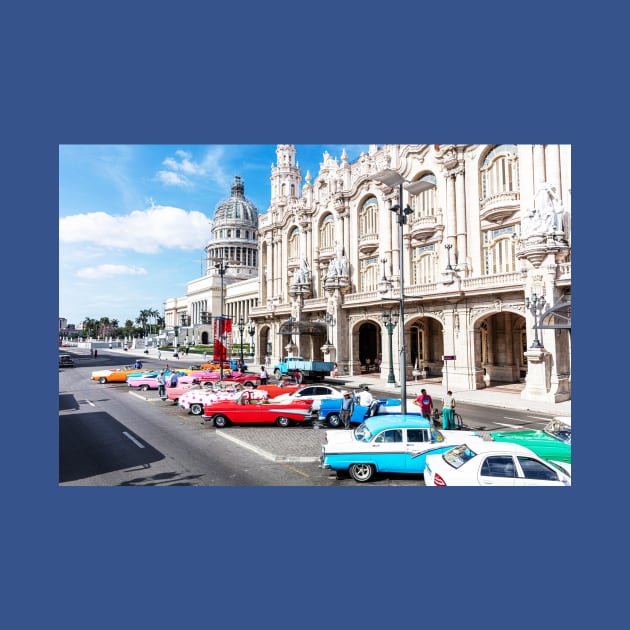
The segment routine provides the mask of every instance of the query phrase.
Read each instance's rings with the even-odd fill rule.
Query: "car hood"
[[[500,441],[526,443],[530,442],[551,441],[559,441],[540,430],[524,430],[522,431],[494,431],[490,433],[491,436],[494,441]]]

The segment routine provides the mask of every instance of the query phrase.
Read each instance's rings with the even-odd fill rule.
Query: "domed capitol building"
[[[213,319],[223,314],[232,319],[234,341],[254,341],[256,366],[269,356],[272,364],[287,354],[337,362],[342,376],[363,373],[382,361],[379,379],[391,383],[391,365],[398,379],[402,368],[408,379],[441,376],[447,370],[450,390],[477,389],[493,385],[525,382],[522,395],[524,399],[559,402],[571,399],[571,153],[569,145],[373,145],[352,164],[344,151],[338,159],[325,152],[316,177],[307,172],[303,181],[294,145],[276,145],[277,162],[271,168],[270,206],[262,215],[244,195],[244,181],[235,176],[230,198],[217,205],[205,254],[205,273],[189,283],[186,296],[165,301],[166,328],[180,326],[179,339],[211,344]]]

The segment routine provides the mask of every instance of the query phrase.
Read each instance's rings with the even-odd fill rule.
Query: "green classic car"
[[[519,444],[528,448],[545,460],[571,464],[571,418],[562,416],[552,419],[543,430],[503,431],[495,431],[490,433],[491,439],[498,442],[509,442]]]

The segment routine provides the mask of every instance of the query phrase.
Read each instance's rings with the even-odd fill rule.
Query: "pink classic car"
[[[220,373],[207,371],[194,371],[189,374],[178,379],[178,384],[184,384],[214,382],[220,381]],[[243,373],[237,371],[223,372],[223,381],[237,382],[247,387],[257,387],[260,383],[260,379],[257,374]]]

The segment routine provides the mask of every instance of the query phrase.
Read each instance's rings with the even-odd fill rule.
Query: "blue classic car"
[[[385,413],[400,413],[401,399],[380,398],[374,400],[370,406],[368,407],[355,404],[353,413],[350,419],[351,424],[359,425],[368,417]],[[342,398],[329,398],[321,401],[317,419],[320,424],[327,424],[333,428],[341,426],[340,414]],[[421,415],[415,414],[412,411],[410,415]]]
[[[424,474],[427,455],[441,453],[463,443],[472,445],[484,439],[471,431],[442,431],[434,428],[432,423],[419,415],[383,414],[369,418],[354,430],[338,431],[326,430],[326,438],[322,447],[320,462],[321,468],[336,470],[338,474],[348,472],[356,482],[366,482],[373,478],[375,473],[385,472],[419,474]]]

